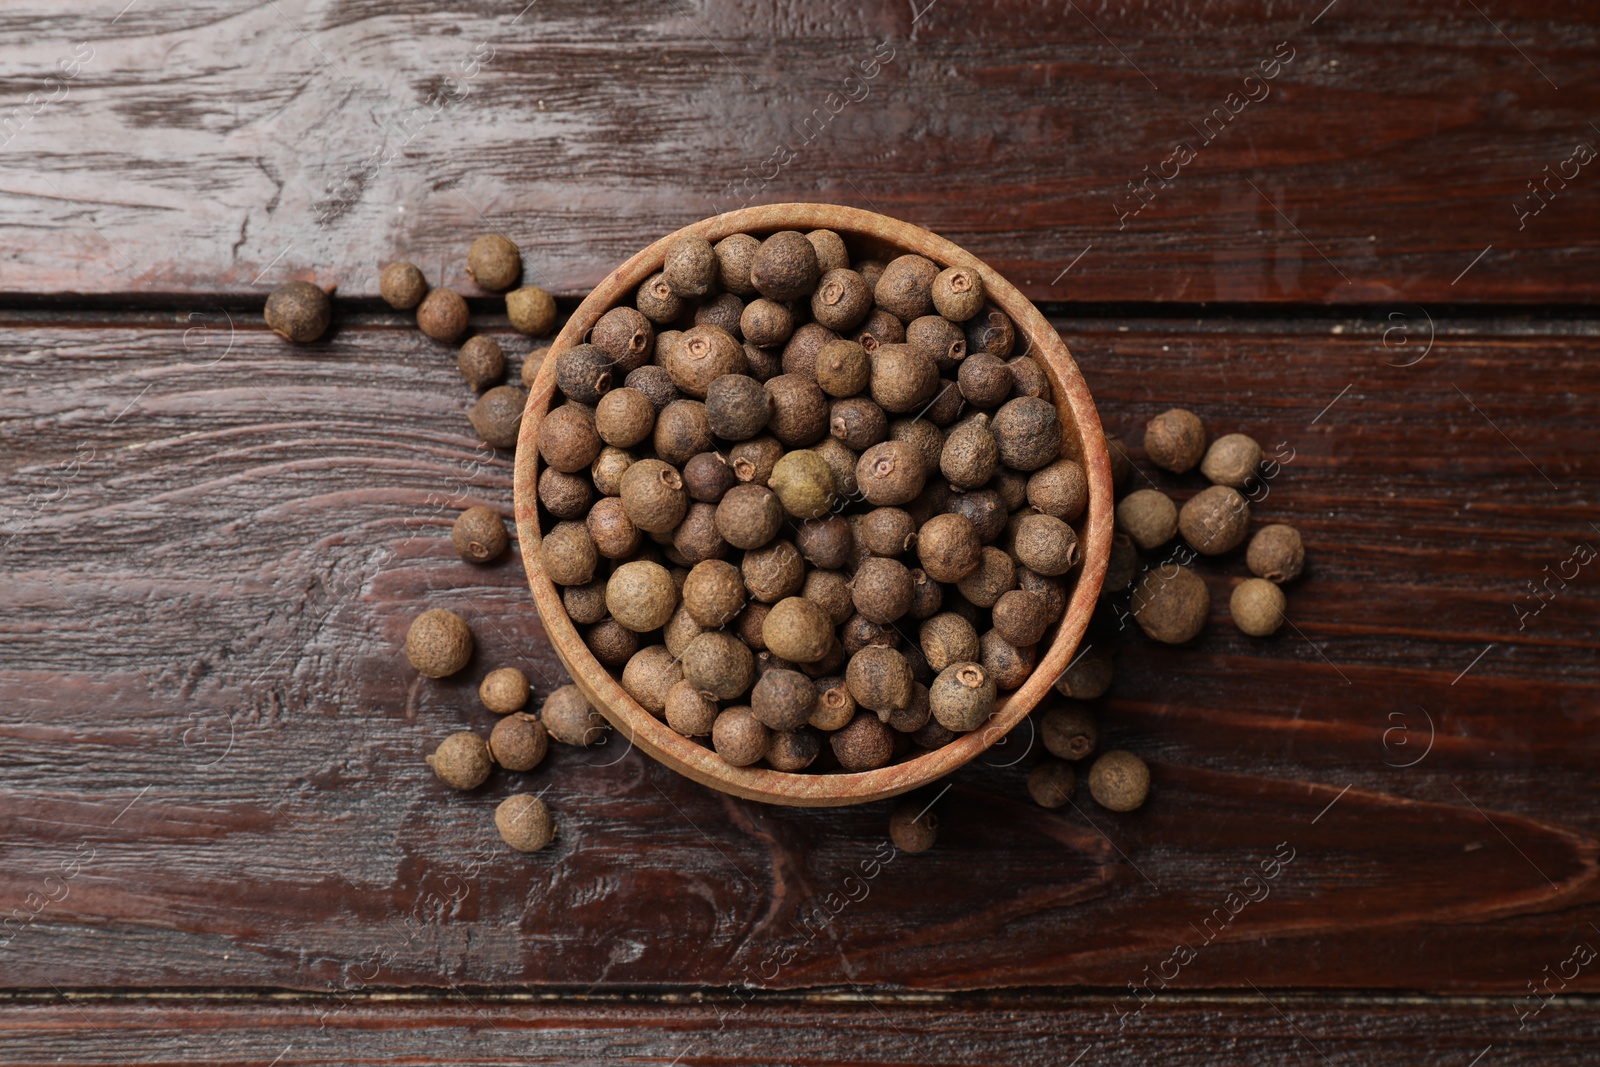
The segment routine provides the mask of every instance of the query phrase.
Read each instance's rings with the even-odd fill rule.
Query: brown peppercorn
[[[538,765],[546,755],[548,747],[548,735],[546,727],[533,715],[517,712],[499,721],[492,730],[489,742],[490,753],[495,763],[510,771],[528,771]]]
[[[604,352],[615,366],[615,377],[618,383],[629,373],[649,363],[654,351],[655,335],[652,323],[644,314],[633,308],[619,306],[611,309],[599,318],[591,330],[588,340],[590,344]]]
[[[1042,364],[1030,356],[1020,356],[1007,362],[1014,381],[1013,396],[1030,396],[1050,401],[1053,395],[1048,376]]]
[[[996,603],[992,611],[993,629],[1007,643],[1017,647],[1026,647],[1038,644],[1051,621],[1044,598],[1035,593],[1018,589],[1005,592]]]
[[[668,726],[679,734],[688,737],[702,737],[711,735],[718,713],[717,704],[700,693],[686,681],[678,681],[668,690],[665,700],[664,717]]]
[[[909,608],[913,595],[913,583],[908,568],[897,560],[875,556],[862,561],[852,578],[851,585],[854,606],[859,614],[871,621],[883,625],[891,624],[903,616]]]
[[[632,463],[622,475],[620,497],[627,515],[638,528],[650,533],[668,533],[680,523],[687,511],[688,501],[681,476],[675,468],[659,460],[645,459]]]
[[[742,337],[741,325],[744,301],[732,293],[722,293],[700,303],[694,310],[692,319],[695,324],[714,325],[724,330],[737,339]]]
[[[953,663],[977,660],[980,654],[979,636],[971,622],[952,612],[946,612],[934,616],[923,623],[919,633],[920,647],[931,669],[941,671]]]
[[[915,567],[910,571],[913,582],[913,595],[912,602],[906,613],[909,618],[920,620],[928,619],[939,612],[943,604],[943,587],[920,567]]]
[[[804,674],[789,669],[776,669],[765,672],[751,691],[751,709],[756,718],[771,729],[779,731],[795,730],[808,722],[815,707],[817,692],[815,683]]]
[[[1153,551],[1171,539],[1178,530],[1178,509],[1171,499],[1157,489],[1140,489],[1129,494],[1117,503],[1115,510],[1115,524],[1139,550]]]
[[[934,517],[923,525],[917,536],[917,554],[923,570],[937,582],[958,583],[979,568],[981,562],[982,548],[976,529],[967,518],[959,514],[943,514]]]
[[[860,452],[887,439],[888,431],[888,417],[877,404],[865,397],[851,397],[833,401],[829,408],[829,424],[831,436],[852,450]]]
[[[1088,487],[1086,475],[1082,466],[1073,459],[1061,459],[1031,474],[1027,483],[1027,501],[1035,510],[1070,523],[1081,515],[1088,502]]]
[[[1109,688],[1113,679],[1113,665],[1111,653],[1102,646],[1092,646],[1078,654],[1055,682],[1055,688],[1063,696],[1078,700],[1092,700],[1104,695]]]
[[[806,448],[788,452],[775,464],[769,479],[769,485],[787,514],[798,519],[815,519],[828,514],[835,500],[834,478],[830,467],[818,452]]]
[[[474,648],[473,636],[469,626],[458,614],[444,609],[430,609],[417,616],[409,626],[405,644],[406,655],[412,666],[428,678],[443,678],[454,674],[464,668],[470,659]]]
[[[1076,773],[1070,764],[1059,760],[1047,759],[1036,765],[1029,774],[1027,781],[1027,789],[1030,796],[1040,807],[1053,810],[1068,804],[1076,782]]]
[[[666,568],[650,561],[634,561],[620,565],[607,580],[606,599],[608,611],[620,624],[636,633],[646,633],[664,625],[676,609],[679,599],[678,590]]]
[[[867,387],[871,373],[871,362],[864,348],[855,341],[839,338],[828,341],[817,353],[815,368],[816,380],[821,389],[832,396],[842,398],[855,396]]]
[[[716,718],[711,735],[714,750],[729,764],[735,766],[748,766],[760,761],[769,749],[771,731],[756,718],[748,706],[725,708]]]
[[[824,273],[810,299],[812,317],[817,323],[831,330],[842,332],[854,329],[864,321],[873,306],[873,290],[857,273],[848,269],[833,269]]]
[[[798,593],[803,587],[805,567],[798,550],[788,540],[776,540],[757,549],[747,550],[741,562],[741,571],[747,588],[755,599],[772,604]]]
[[[507,798],[496,807],[495,825],[503,840],[515,850],[526,853],[537,852],[548,846],[555,837],[555,827],[545,803],[540,797],[525,794],[517,794]]]
[[[697,623],[708,628],[726,626],[743,610],[746,599],[746,589],[738,567],[720,560],[706,560],[697,564],[691,569],[683,587],[682,596],[684,607]]]
[[[894,744],[891,729],[874,714],[858,713],[849,723],[829,736],[830,745],[842,769],[847,772],[859,772],[871,770],[887,765],[892,758]]]
[[[834,640],[832,619],[818,604],[797,596],[790,596],[778,601],[766,615],[762,628],[763,643],[773,654],[792,663],[805,664],[820,661],[827,655]]]
[[[712,450],[694,456],[684,465],[681,476],[690,497],[694,500],[712,504],[718,503],[729,489],[737,483],[737,478],[723,455]]]
[[[624,387],[610,390],[601,396],[595,410],[595,428],[600,437],[606,444],[619,448],[631,448],[649,438],[655,426],[657,411],[647,396],[638,390]]]
[[[892,627],[872,622],[857,614],[852,616],[841,626],[840,635],[842,649],[847,656],[852,656],[857,652],[870,645],[879,645],[885,647],[894,647],[898,641],[897,631]]]
[[[538,557],[540,568],[553,583],[565,586],[586,584],[592,579],[598,563],[598,550],[584,522],[568,521],[556,524],[541,540]]]
[[[604,497],[594,505],[584,520],[586,530],[599,555],[609,559],[625,559],[632,556],[638,549],[641,539],[641,533],[628,517],[620,499],[615,497]]]
[[[613,380],[614,360],[610,354],[593,344],[580,344],[562,352],[556,359],[556,385],[569,399],[593,406],[609,391]]]
[[[913,697],[911,702],[905,709],[898,709],[888,713],[886,718],[880,715],[890,728],[900,734],[909,734],[918,731],[932,719],[930,693],[927,686],[918,681],[913,684]]]
[[[873,400],[888,413],[913,413],[933,398],[940,384],[938,367],[931,358],[906,344],[881,344],[871,355],[870,394]]]
[[[623,689],[648,712],[659,719],[664,713],[667,694],[676,684],[685,680],[681,661],[662,645],[648,645],[637,652],[627,663],[623,670],[621,681]]]
[[[1200,463],[1201,473],[1213,483],[1243,489],[1256,478],[1262,463],[1262,451],[1258,443],[1248,435],[1236,433],[1223,436],[1211,443]]]
[[[714,699],[725,701],[730,700],[749,690],[754,679],[754,657],[750,649],[734,635],[723,631],[708,631],[695,638],[684,651],[682,658],[684,679],[701,692]]]
[[[869,258],[856,261],[850,266],[867,281],[869,285],[875,286],[887,265],[883,260]]]
[[[1091,794],[1097,803],[1110,811],[1123,812],[1135,810],[1143,804],[1148,794],[1150,783],[1150,774],[1147,765],[1135,755],[1124,750],[1113,750],[1102,755],[1091,765],[1088,775],[1088,783]]]
[[[999,463],[999,448],[994,434],[990,431],[988,417],[979,414],[958,425],[945,439],[939,462],[939,470],[954,487],[962,489],[976,489],[989,481]]]
[[[605,581],[601,579],[592,581],[584,585],[563,587],[561,591],[563,606],[574,623],[580,625],[588,625],[600,622],[606,615],[604,591]]]
[[[946,504],[944,513],[959,516],[966,519],[972,526],[980,543],[992,543],[1004,533],[1010,514],[998,492],[992,489],[985,489],[952,496]]]
[[[635,305],[638,311],[655,324],[664,325],[674,321],[682,314],[683,300],[673,292],[665,279],[664,273],[658,272],[641,284],[635,294]]]
[[[848,250],[842,238],[834,231],[826,229],[818,229],[808,232],[805,236],[812,245],[817,256],[820,270],[825,274],[830,270],[849,268],[850,262]]]
[[[820,752],[821,743],[816,734],[804,729],[773,732],[765,758],[769,766],[776,770],[792,773],[804,770],[815,761]]]
[[[1230,614],[1238,629],[1248,635],[1258,637],[1269,636],[1280,628],[1285,619],[1286,598],[1278,585],[1267,579],[1254,577],[1244,580],[1234,588],[1230,600]]]
[[[957,733],[968,732],[980,726],[988,719],[996,699],[996,682],[979,662],[953,662],[942,669],[929,688],[929,698],[933,716],[940,724]]]
[[[896,419],[890,423],[889,436],[890,441],[903,441],[914,446],[921,461],[925,476],[930,477],[937,475],[946,437],[944,431],[927,419],[921,416]]]
[[[848,724],[855,715],[856,706],[842,677],[830,677],[817,680],[815,684],[818,692],[817,700],[808,723],[815,728],[829,732],[837,730]]]
[[[1047,623],[1059,620],[1065,613],[1068,601],[1068,586],[1062,579],[1040,575],[1025,567],[1019,567],[1017,571],[1018,588],[1038,596],[1041,600]]]
[[[699,401],[686,399],[671,402],[658,415],[652,437],[653,448],[661,460],[675,466],[685,463],[695,455],[713,449],[713,436],[705,405]]]
[[[763,298],[758,298],[745,305],[742,311],[739,324],[742,337],[748,343],[765,348],[784,344],[793,334],[795,327],[794,316],[788,305]]]
[[[1117,435],[1105,435],[1105,440],[1114,488],[1119,490],[1123,488],[1133,469],[1131,460],[1124,444]]]
[[[521,273],[521,256],[517,245],[501,234],[485,234],[476,238],[470,246],[467,259],[467,274],[478,285],[488,290],[503,291],[514,285]]]
[[[906,658],[897,650],[877,645],[868,645],[852,655],[846,668],[846,682],[852,696],[859,706],[875,712],[886,713],[906,707],[911,703],[914,678]]]
[[[463,790],[475,789],[486,780],[492,768],[489,746],[475,734],[463,731],[449,735],[426,760],[439,779],[452,788]]]
[[[966,322],[969,355],[985,352],[1002,359],[1008,358],[1014,346],[1016,334],[1014,325],[1006,314],[992,303],[987,303],[981,311]]]
[[[733,547],[745,550],[757,549],[769,543],[777,534],[783,522],[783,508],[776,494],[765,486],[753,484],[742,484],[729,488],[716,507],[716,529],[723,539]]]
[[[486,443],[499,448],[515,448],[528,393],[524,390],[512,385],[500,385],[485,392],[468,412],[469,421],[480,438]]]
[[[585,644],[602,664],[614,668],[623,667],[639,652],[641,643],[638,635],[622,626],[613,619],[606,617],[589,628],[584,636]]]
[[[730,441],[742,441],[754,437],[766,428],[773,411],[772,399],[763,384],[744,374],[726,374],[711,382],[706,391],[705,411],[711,431],[717,437]]]
[[[868,448],[862,453],[856,472],[859,491],[869,503],[880,506],[893,506],[909,503],[923,490],[925,471],[923,457],[915,446],[905,441],[887,441]]]
[[[1016,587],[1016,566],[1009,554],[991,546],[985,546],[980,553],[979,566],[957,583],[961,595],[979,608],[992,608],[1004,593]]]
[[[1129,536],[1119,530],[1113,534],[1107,568],[1102,586],[1101,597],[1109,597],[1125,591],[1138,575],[1140,564],[1138,552]]]
[[[661,638],[669,653],[680,658],[690,642],[710,628],[696,621],[682,602],[661,630]]]
[[[814,566],[828,570],[836,570],[845,566],[850,558],[854,544],[853,528],[848,520],[838,516],[808,520],[798,526],[795,543],[804,558]]]
[[[265,323],[279,336],[294,343],[309,343],[317,340],[325,333],[331,321],[331,299],[329,293],[311,282],[303,281],[291,281],[277,287],[266,301],[264,312]]]
[[[557,315],[557,308],[554,300],[548,292],[536,286],[525,286],[508,292],[505,299],[508,317],[513,328],[526,335],[539,336],[547,334],[553,329]]]
[[[702,324],[691,327],[680,336],[662,361],[669,373],[675,386],[687,396],[699,399],[705,398],[709,387],[716,379],[729,374],[743,374],[749,369],[743,345],[728,332],[716,326]]]
[[[932,400],[923,410],[920,416],[936,426],[941,427],[948,426],[956,421],[965,410],[966,403],[956,382],[946,378],[941,378]]]
[[[622,476],[635,461],[635,456],[624,450],[608,446],[603,448],[594,460],[590,468],[590,473],[595,489],[604,496],[620,496]]]
[[[1041,575],[1054,576],[1064,574],[1078,563],[1078,544],[1076,534],[1069,525],[1054,516],[1037,513],[1023,513],[1015,526],[1013,553],[1023,565]]]
[[[1262,527],[1251,540],[1245,557],[1251,573],[1276,583],[1292,581],[1301,574],[1304,564],[1304,549],[1300,533],[1293,527],[1282,523]]]
[[[864,553],[875,556],[896,557],[910,550],[916,543],[916,526],[909,513],[897,507],[878,507],[865,514],[851,517],[855,540]]]
[[[934,305],[939,314],[954,322],[965,322],[981,310],[985,302],[985,290],[981,277],[972,268],[952,266],[944,269],[936,277],[933,284],[931,294]]]
[[[413,264],[408,261],[396,261],[385,265],[380,274],[380,296],[395,310],[407,310],[415,308],[422,300],[429,289],[422,272]]]
[[[965,399],[977,408],[990,408],[1000,405],[1010,397],[1014,383],[1011,369],[1002,359],[981,351],[962,360],[957,376],[958,386]]]
[[[1002,691],[1014,690],[1023,684],[1031,674],[1036,662],[1034,647],[1019,648],[1007,642],[995,631],[991,629],[980,638],[980,661],[998,689]]]
[[[747,299],[757,294],[751,279],[751,269],[761,242],[748,234],[735,233],[717,242],[713,249],[717,262],[717,277],[722,289]]]
[[[926,851],[936,843],[939,826],[939,817],[923,801],[913,800],[900,804],[891,815],[889,826],[889,834],[894,847],[903,853],[914,854]]]
[[[780,356],[775,349],[759,347],[745,342],[744,349],[747,365],[747,373],[756,380],[764,383],[782,372]]]
[[[795,231],[782,231],[764,239],[754,256],[751,267],[751,282],[762,295],[773,300],[795,300],[809,295],[816,286],[822,271],[814,246],[804,235]]]
[[[463,298],[452,290],[441,288],[430,291],[417,307],[416,318],[418,328],[431,339],[445,343],[454,343],[464,334],[468,326],[469,314],[468,306]]]
[[[1206,432],[1200,419],[1193,412],[1175,407],[1151,419],[1145,428],[1144,447],[1149,460],[1163,469],[1180,474],[1192,469],[1202,460],[1206,445]]]
[[[1167,564],[1146,573],[1135,588],[1131,601],[1134,617],[1143,631],[1154,640],[1169,644],[1182,644],[1197,635],[1205,624],[1210,608],[1210,595],[1204,582],[1188,568]]]
[[[668,248],[663,269],[664,278],[674,294],[684,299],[698,299],[709,295],[715,286],[720,267],[715,251],[706,239],[697,235],[686,235],[674,241]]]
[[[842,572],[828,570],[810,570],[807,574],[800,594],[801,598],[820,607],[834,626],[844,625],[856,612],[849,580]]]
[[[770,435],[763,435],[744,442],[740,442],[728,450],[729,461],[739,481],[764,487],[768,485],[771,472],[777,461],[787,450],[782,443]]]
[[[476,563],[487,563],[499,558],[507,549],[509,542],[502,517],[494,509],[479,505],[467,509],[458,516],[453,525],[451,534],[453,545],[464,560]]]
[[[904,323],[891,313],[880,308],[875,308],[858,328],[849,337],[859,343],[870,356],[882,345],[904,343],[906,335]]]
[[[480,700],[487,709],[496,714],[503,715],[518,711],[525,705],[529,694],[529,684],[524,673],[513,667],[497,668],[486,675],[479,688]]]
[[[953,741],[959,736],[946,728],[935,719],[931,718],[922,728],[911,735],[911,739],[914,745],[923,749],[932,750],[940,748]]]
[[[681,394],[671,380],[671,376],[664,366],[648,365],[635,369],[627,374],[624,385],[645,395],[657,412],[673,401],[682,398]]]
[[[828,402],[815,380],[795,374],[785,373],[767,381],[764,386],[772,402],[772,412],[769,422],[769,430],[778,440],[792,448],[802,448],[818,442],[828,431]]]
[[[817,360],[821,351],[827,344],[840,339],[840,335],[817,322],[810,322],[799,326],[784,347],[782,353],[782,373],[796,375],[814,381],[817,376]]]
[[[500,381],[505,374],[505,363],[502,349],[494,339],[480,334],[468,339],[458,353],[458,369],[471,388],[475,390],[482,390]]]
[[[911,321],[906,327],[906,344],[927,358],[932,360],[942,374],[955,373],[967,353],[965,334],[960,326],[936,314],[924,316]]]
[[[1237,490],[1225,485],[1213,485],[1191,497],[1179,510],[1178,527],[1189,544],[1204,555],[1223,555],[1243,544],[1248,534],[1249,518],[1249,505]]]
[[[539,715],[551,739],[563,744],[586,747],[600,740],[606,729],[606,722],[591,705],[576,685],[569,684],[553,691],[546,699]]]
[[[997,411],[990,426],[998,444],[1001,461],[1013,470],[1027,472],[1047,466],[1059,458],[1063,430],[1054,404],[1040,398],[1024,396],[1012,399]]]
[[[1098,740],[1098,727],[1092,714],[1086,707],[1073,705],[1064,706],[1058,705],[1044,711],[1039,725],[1041,742],[1051,754],[1066,760],[1081,760],[1094,750]]]
[[[905,322],[933,313],[932,287],[941,269],[927,258],[913,254],[906,254],[891,260],[875,284],[874,295],[876,304]]]

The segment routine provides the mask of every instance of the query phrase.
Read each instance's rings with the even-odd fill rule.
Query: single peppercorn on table
[[[1577,5],[1224,5],[1153,20],[1132,5],[815,7],[726,3],[637,7],[135,4],[80,13],[25,0],[7,7],[0,235],[4,567],[0,617],[0,1062],[343,1064],[355,1062],[1213,1064],[1586,1064],[1600,1035],[1595,710],[1599,706],[1600,222],[1594,185],[1597,10]],[[1143,425],[1174,406],[1257,441],[1276,472],[1250,500],[1252,530],[1282,522],[1305,541],[1284,624],[1268,638],[1241,634],[1226,612],[1245,546],[1205,573],[1211,618],[1190,647],[1159,646],[1115,614],[1084,643],[1115,655],[1115,680],[1093,700],[1100,752],[1128,749],[1150,764],[1150,798],[1125,814],[1095,804],[1081,764],[1065,804],[1039,806],[1040,716],[936,787],[937,843],[911,854],[890,839],[891,800],[860,808],[772,809],[694,785],[612,737],[457,793],[423,762],[453,732],[490,736],[478,685],[501,666],[526,674],[532,714],[566,681],[530,602],[519,547],[482,566],[461,558],[450,528],[469,505],[510,513],[511,455],[475,434],[457,353],[379,298],[379,270],[401,258],[468,299],[469,332],[497,340],[511,384],[538,343],[509,327],[505,298],[467,278],[472,240],[497,232],[523,251],[521,285],[547,288],[564,316],[629,253],[737,200],[842,202],[906,220],[954,240],[1024,290],[1068,341],[1109,432],[1179,506],[1207,484],[1147,461]],[[459,674],[420,680],[403,651],[410,622],[435,607],[469,622],[475,650]],[[322,338],[294,346],[262,322],[265,296],[290,279],[337,287]],[[510,795],[540,797],[556,835],[540,852],[515,852],[495,830],[495,808]],[[544,836],[539,809],[522,801],[505,819],[528,845]],[[1048,736],[1065,748],[1083,726],[1061,715]]]

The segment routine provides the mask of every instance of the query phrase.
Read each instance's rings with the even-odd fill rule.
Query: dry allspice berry
[[[417,307],[416,319],[419,330],[431,339],[444,343],[455,343],[466,331],[469,321],[469,310],[464,298],[450,289],[438,288],[428,293]]]
[[[1113,750],[1105,753],[1094,761],[1089,770],[1088,781],[1090,792],[1096,802],[1106,809],[1117,812],[1128,812],[1136,809],[1144,803],[1150,787],[1150,774],[1147,765],[1138,757],[1124,750]]]
[[[1200,463],[1206,449],[1206,434],[1203,423],[1194,413],[1185,409],[1173,408],[1151,419],[1145,430],[1144,443],[1146,454],[1155,465],[1174,473],[1185,473]]]
[[[909,800],[898,805],[891,815],[889,829],[891,841],[898,850],[908,853],[920,853],[928,850],[936,843],[939,829],[939,818],[930,805],[918,800]]]
[[[515,386],[503,385],[491,389],[484,393],[468,412],[468,418],[474,430],[485,443],[501,448],[515,448],[527,397],[526,391]]]
[[[1304,548],[1300,534],[1294,527],[1282,524],[1273,524],[1261,528],[1251,540],[1246,554],[1247,566],[1254,575],[1278,583],[1292,581],[1300,575],[1304,566]]]
[[[499,558],[509,547],[509,539],[504,522],[499,513],[490,507],[479,505],[464,510],[457,518],[452,527],[451,537],[455,548],[464,560],[475,563],[487,563]]]
[[[428,291],[428,285],[420,269],[408,261],[395,261],[384,266],[381,271],[379,283],[380,295],[395,310],[410,310],[420,303]]]
[[[500,720],[491,731],[489,749],[494,762],[506,770],[521,772],[533,769],[544,759],[548,749],[548,735],[546,727],[536,716],[516,711]]]
[[[584,747],[594,744],[605,734],[606,722],[588,702],[576,685],[569,684],[555,690],[548,696],[540,713],[540,718],[550,738],[562,744]]]
[[[1070,764],[1060,760],[1046,759],[1035,766],[1028,776],[1027,789],[1030,796],[1038,805],[1047,809],[1058,809],[1068,803],[1076,783],[1076,773]]]
[[[415,669],[425,676],[433,678],[442,678],[455,674],[466,666],[472,655],[474,643],[470,627],[458,614],[444,609],[431,609],[416,617],[408,629],[405,645],[407,658]]]
[[[1210,597],[1205,583],[1189,568],[1172,564],[1166,564],[1146,572],[1136,587],[1132,601],[1134,618],[1142,630],[1152,639],[1169,644],[1182,644],[1196,636],[1203,627],[1209,613]]]
[[[1243,581],[1233,589],[1230,599],[1230,614],[1237,628],[1247,635],[1259,637],[1269,636],[1280,628],[1285,619],[1286,598],[1279,585],[1265,578],[1252,577]]]
[[[508,845],[520,852],[537,852],[548,846],[555,837],[555,827],[546,805],[541,798],[528,794],[515,794],[500,803],[496,808],[495,819],[496,828]]]
[[[475,390],[482,390],[500,381],[505,375],[505,361],[501,346],[492,338],[480,334],[468,339],[458,353],[458,369],[471,388]]]
[[[320,338],[326,331],[331,321],[331,299],[329,293],[312,283],[305,281],[291,281],[277,287],[267,299],[264,316],[267,325],[282,338],[297,343],[310,343]]]
[[[448,736],[426,760],[439,779],[451,788],[466,790],[477,788],[487,779],[493,766],[488,744],[471,732],[461,731]]]
[[[548,292],[536,286],[524,286],[506,294],[507,314],[513,328],[526,335],[541,336],[549,333],[554,326],[557,315],[557,309],[554,299]]]
[[[521,273],[521,255],[517,245],[501,234],[486,234],[478,237],[471,244],[468,255],[467,273],[478,285],[486,289],[501,291],[508,289],[515,284]]]
[[[488,711],[501,715],[510,714],[521,710],[527,702],[530,690],[527,678],[518,668],[504,667],[495,670],[486,675],[479,688],[480,700]]]

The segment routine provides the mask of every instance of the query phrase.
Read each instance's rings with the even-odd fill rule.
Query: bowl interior
[[[546,630],[559,657],[590,702],[634,745],[694,780],[745,798],[801,806],[834,806],[861,803],[902,793],[942,777],[974,758],[1019,723],[1046,696],[1075,653],[1099,595],[1109,554],[1112,520],[1112,484],[1101,426],[1087,387],[1064,342],[1033,305],[1000,276],[964,250],[931,232],[872,212],[827,204],[780,204],[745,209],[702,220],[651,244],[612,272],[580,306],[556,338],[529,395],[515,458],[514,499],[517,527],[530,586]],[[542,530],[536,490],[541,461],[536,448],[539,428],[555,393],[555,355],[581,342],[602,314],[618,304],[630,304],[636,288],[663,265],[667,249],[680,236],[697,233],[713,243],[739,231],[760,237],[782,230],[805,230],[832,229],[843,238],[853,258],[888,259],[912,251],[943,266],[960,265],[978,271],[991,300],[1014,321],[1019,336],[1013,355],[1030,354],[1045,368],[1063,425],[1063,453],[1084,465],[1089,487],[1089,505],[1074,527],[1083,553],[1082,562],[1068,577],[1072,584],[1067,612],[1038,653],[1034,672],[1021,687],[1003,696],[986,724],[943,747],[871,772],[785,773],[762,767],[732,767],[709,749],[676,733],[637,703],[590,651],[562,606],[559,590],[540,569],[538,551]]]

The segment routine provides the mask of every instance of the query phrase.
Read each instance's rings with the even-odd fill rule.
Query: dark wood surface
[[[84,41],[95,55],[0,151],[0,917],[0,1062],[556,1062],[1171,1063],[1586,1063],[1600,1023],[1597,766],[1600,762],[1600,562],[1572,564],[1577,545],[1600,546],[1600,317],[1594,314],[1600,234],[1589,165],[1521,230],[1512,204],[1580,141],[1600,146],[1592,65],[1600,18],[1589,5],[1255,4],[829,8],[692,3],[598,11],[561,0],[457,8],[282,2],[255,7],[0,7],[0,120]],[[476,569],[449,547],[448,523],[468,503],[510,509],[510,456],[476,444],[452,356],[372,300],[378,263],[399,253],[475,297],[475,322],[526,353],[461,267],[471,234],[502,228],[527,250],[528,278],[570,299],[656,235],[737,202],[727,192],[884,41],[895,57],[752,201],[818,199],[870,207],[935,229],[986,258],[1046,305],[1083,368],[1107,427],[1135,442],[1148,416],[1182,402],[1218,432],[1249,431],[1285,461],[1255,515],[1305,532],[1311,571],[1289,591],[1292,628],[1261,642],[1234,632],[1223,605],[1240,560],[1208,566],[1213,623],[1193,648],[1169,649],[1105,622],[1089,638],[1117,648],[1118,682],[1099,705],[1107,741],[1147,756],[1157,785],[1141,812],[1034,808],[1022,787],[1036,748],[1027,727],[950,781],[939,848],[882,864],[888,805],[800,812],[735,801],[691,784],[623,746],[558,751],[538,770],[464,797],[441,788],[421,758],[448,731],[491,726],[474,693],[485,670],[514,662],[546,693],[562,682],[515,557]],[[1123,230],[1111,204],[1286,39],[1296,58]],[[399,651],[408,620],[431,605],[466,613],[480,652],[457,680],[419,682]],[[344,297],[329,340],[292,349],[261,328],[260,300],[280,280],[314,275]],[[545,791],[561,831],[548,853],[514,856],[492,830],[493,805],[513,790]],[[1250,874],[1293,850],[1268,892],[1215,931]],[[455,73],[459,97],[409,137],[397,124]],[[385,143],[401,153],[352,185],[338,185]],[[495,55],[470,79],[456,66],[484,40]],[[1200,487],[1144,469],[1179,498]]]

